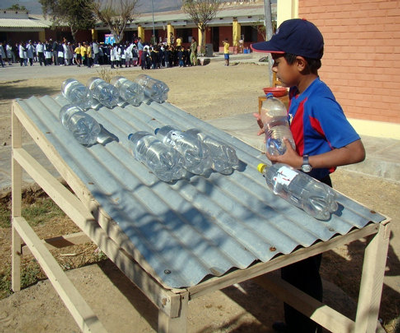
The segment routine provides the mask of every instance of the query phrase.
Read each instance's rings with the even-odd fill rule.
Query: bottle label
[[[285,166],[282,166],[282,167],[278,169],[276,176],[274,177],[274,181],[279,184],[285,186],[289,186],[289,185],[293,179],[297,176],[297,172],[294,170]]]
[[[170,134],[169,138],[167,134],[166,139],[166,143],[172,146],[175,146],[177,141],[180,141],[183,137],[183,135],[178,131],[171,131]]]

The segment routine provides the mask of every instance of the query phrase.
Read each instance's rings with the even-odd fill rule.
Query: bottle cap
[[[268,98],[275,97],[272,95],[274,94],[270,92],[266,94],[266,97]]]
[[[258,172],[263,173],[267,165],[262,163],[260,163],[257,167]]]

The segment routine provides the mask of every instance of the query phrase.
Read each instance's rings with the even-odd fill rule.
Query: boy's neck
[[[298,84],[297,85],[298,90],[300,94],[304,92],[312,83],[314,80],[318,78],[318,74],[308,74],[301,76],[301,77]]]

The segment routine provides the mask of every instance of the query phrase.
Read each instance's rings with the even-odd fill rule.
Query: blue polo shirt
[[[289,106],[289,114],[290,126],[296,145],[296,149],[299,155],[309,155],[311,156],[321,154],[337,148],[341,148],[359,139],[359,136],[347,120],[341,107],[328,86],[317,77],[312,83],[300,96],[296,87],[291,88],[289,94],[290,99]],[[315,178],[322,179],[335,170],[333,169],[313,169],[309,175]]]

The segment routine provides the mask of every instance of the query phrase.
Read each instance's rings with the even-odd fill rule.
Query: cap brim
[[[256,43],[250,45],[250,47],[254,52],[273,53],[284,54],[285,52],[274,47],[270,41],[265,41]]]

